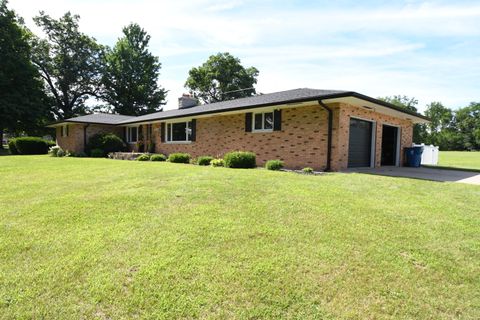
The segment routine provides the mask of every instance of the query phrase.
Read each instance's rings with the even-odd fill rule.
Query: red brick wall
[[[410,121],[382,114],[369,110],[345,104],[337,104],[333,106],[334,110],[334,123],[333,142],[332,169],[337,170],[346,169],[348,164],[348,145],[350,122],[350,117],[356,117],[367,120],[376,121],[375,158],[375,167],[380,166],[381,160],[382,126],[383,123],[394,125],[400,127],[401,140],[400,153],[400,165],[403,165],[404,148],[412,145],[413,125]]]
[[[68,124],[68,136],[62,138],[61,132],[62,128],[57,126],[56,131],[56,142],[63,150],[67,150],[73,152],[78,152],[83,151],[84,146],[83,143],[83,125],[77,124]]]
[[[57,143],[62,149],[74,152],[80,152],[84,151],[84,124],[69,124],[69,133],[67,137],[61,137],[61,127],[56,127],[56,139]],[[90,124],[87,129],[87,140],[95,134],[100,133],[114,133],[123,139],[123,128],[108,125],[104,125]]]
[[[327,133],[328,117],[327,112],[318,105],[282,109],[282,130],[265,133],[245,132],[245,114],[223,115],[197,119],[196,141],[189,143],[161,143],[160,138],[160,123],[155,123],[153,127],[153,140],[156,152],[168,154],[175,152],[188,152],[194,157],[205,155],[221,157],[227,152],[236,150],[251,151],[257,153],[257,164],[261,167],[267,160],[280,159],[284,161],[287,168],[301,168],[309,166],[321,171],[326,167],[327,159]],[[357,117],[368,120],[376,121],[376,154],[375,165],[380,167],[381,155],[382,123],[401,126],[401,163],[403,163],[403,148],[412,144],[413,125],[410,121],[377,113],[373,111],[345,104],[331,104],[334,113],[332,146],[332,170],[339,170],[346,169],[348,162],[348,144],[350,117]],[[63,149],[76,152],[83,151],[83,125],[72,124],[69,130],[69,136],[64,138],[60,134],[60,128],[57,128],[57,142]],[[123,127],[90,125],[87,130],[88,136],[101,132],[113,132],[123,138]],[[144,131],[147,126],[142,126]],[[146,137],[146,131],[142,136]]]
[[[160,143],[160,123],[155,124],[154,131],[156,151],[161,153],[168,154],[175,152],[188,152],[194,157],[209,155],[216,157],[221,157],[227,152],[236,150],[251,151],[257,154],[257,164],[261,166],[268,160],[275,159],[283,160],[287,168],[302,168],[308,166],[318,169],[324,169],[326,165],[327,127],[327,113],[317,105],[313,105],[282,110],[282,130],[265,133],[245,132],[245,114],[225,115],[206,118],[198,118],[196,126],[196,141],[188,144],[178,144]]]

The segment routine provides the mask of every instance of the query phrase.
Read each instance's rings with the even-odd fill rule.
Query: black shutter
[[[162,144],[164,141],[165,143],[165,123],[162,122],[160,128],[160,134]]]
[[[127,127],[124,127],[123,134],[124,141],[127,142]]]
[[[196,119],[192,119],[191,122],[191,141],[195,141],[196,139]]]
[[[245,131],[247,132],[251,132],[252,130],[252,113],[246,113],[245,116]]]
[[[276,131],[280,131],[281,129],[281,120],[282,122],[281,115],[281,110],[274,110],[274,121],[273,130]]]
[[[69,134],[69,125],[66,125],[66,135],[68,138]]]

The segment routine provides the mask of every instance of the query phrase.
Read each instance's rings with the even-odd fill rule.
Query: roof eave
[[[402,113],[408,114],[415,117],[419,118],[430,123],[431,119],[421,114],[412,111],[406,110],[402,108],[382,100],[373,98],[356,92],[348,92],[348,94],[340,93],[342,94],[337,94],[336,97],[329,97],[332,98],[350,97],[348,96],[354,97],[373,103],[378,104]]]
[[[213,114],[228,112],[250,109],[282,105],[286,104],[299,103],[311,101],[316,101],[324,99],[332,98],[335,94],[330,95],[312,96],[313,97],[294,99],[286,100],[278,102],[253,105],[248,105],[232,108],[221,110],[209,110],[201,112],[191,113],[183,115],[179,115],[163,117],[154,118],[146,120],[125,121],[117,124],[118,125],[126,125],[138,123],[149,122],[161,120],[166,120],[185,117],[192,117],[200,115]]]
[[[89,124],[102,125],[106,125],[115,126],[119,124],[117,123],[106,123],[87,121],[78,121],[70,120],[66,119],[68,120],[62,120],[55,122],[51,123],[45,127],[54,128],[65,123],[70,124]]]

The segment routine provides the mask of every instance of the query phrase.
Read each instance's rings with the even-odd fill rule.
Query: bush
[[[66,152],[62,149],[61,148],[57,151],[57,155],[55,156],[60,157],[62,157],[67,156],[67,152]]]
[[[94,158],[99,158],[104,157],[105,154],[103,150],[98,148],[95,148],[90,151],[90,156]]]
[[[136,161],[149,161],[150,159],[150,155],[146,154],[144,154],[140,155],[140,156],[136,158]]]
[[[41,138],[37,137],[20,137],[15,139],[14,145],[18,154],[25,154],[23,155],[32,154],[47,154],[49,149],[49,145],[47,141]]]
[[[168,160],[169,162],[176,163],[189,163],[191,158],[190,154],[186,153],[173,153],[169,155]]]
[[[233,151],[235,152],[230,152],[224,155],[224,163],[225,167],[232,168],[255,168],[256,166],[256,156],[254,153],[250,152],[238,151]]]
[[[221,159],[215,159],[211,160],[210,165],[214,167],[223,167],[224,165],[224,160],[220,158]]]
[[[284,162],[280,160],[270,160],[266,162],[265,167],[266,169],[271,170],[281,170],[284,166]]]
[[[8,142],[8,146],[10,154],[15,155],[19,154],[15,144],[15,140],[17,139],[10,139]]]
[[[197,164],[201,166],[206,166],[210,165],[211,161],[215,159],[214,158],[210,156],[201,156],[197,158]]]
[[[100,133],[96,134],[89,138],[87,149],[90,150],[90,155],[93,149],[102,149],[104,154],[107,154],[111,152],[117,152],[126,151],[127,147],[125,143],[121,138],[116,135],[112,133]]]
[[[302,172],[306,174],[313,174],[314,172],[313,168],[309,167],[306,167],[302,169]]]
[[[53,157],[57,157],[58,155],[58,151],[61,150],[62,150],[60,146],[53,146],[49,148],[48,154]]]
[[[166,161],[167,159],[167,157],[165,155],[161,154],[155,154],[150,157],[150,161]]]

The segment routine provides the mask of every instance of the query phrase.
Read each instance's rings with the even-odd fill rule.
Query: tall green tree
[[[455,150],[459,148],[459,136],[453,126],[454,122],[454,114],[452,110],[446,107],[441,102],[433,102],[428,104],[425,111],[425,115],[430,118],[430,122],[427,126],[428,133],[424,143],[436,145],[440,147],[440,150]]]
[[[102,99],[111,105],[115,113],[126,115],[140,115],[160,111],[165,103],[165,99],[167,91],[158,85],[159,72],[161,65],[157,57],[152,55],[148,50],[148,45],[151,37],[137,24],[131,24],[123,28],[123,37],[119,38],[113,49],[108,49],[105,59],[105,69],[102,81],[104,87],[101,95]]]
[[[403,95],[395,95],[393,96],[382,97],[378,99],[380,99],[386,102],[388,102],[394,105],[404,109],[408,111],[414,112],[418,112],[417,105],[418,105],[418,101],[416,98]]]
[[[455,113],[455,127],[461,137],[462,146],[464,150],[480,150],[480,103],[472,102],[469,106],[462,108],[458,109]]]
[[[380,97],[379,99],[392,104],[407,111],[414,112],[418,112],[417,106],[419,101],[413,97],[409,97],[404,95],[393,95],[395,96]],[[415,124],[413,128],[413,143],[423,143],[427,142],[428,136],[426,125],[422,124]]]
[[[16,16],[15,12],[7,8],[7,1],[0,1],[0,2],[0,148],[2,148],[2,143],[3,133],[5,129],[11,132],[25,131],[30,133],[41,127],[43,123],[48,115],[48,105],[46,105],[46,97],[43,91],[43,87],[37,71],[31,62],[31,48],[29,44],[29,40],[33,36],[30,32],[23,24],[22,20]]]
[[[34,18],[35,23],[42,28],[46,35],[45,39],[36,39],[32,42],[34,47],[33,60],[46,84],[49,93],[55,103],[52,111],[59,120],[87,113],[88,109],[85,103],[88,98],[99,94],[103,63],[103,48],[97,43],[95,39],[80,32],[78,22],[80,17],[67,12],[59,19],[55,19],[40,11],[40,15]]]
[[[204,103],[210,103],[251,96],[256,94],[254,86],[257,82],[259,71],[254,67],[245,68],[241,63],[240,59],[233,56],[229,53],[218,53],[218,54],[210,56],[208,60],[200,66],[192,68],[189,72],[189,76],[185,84],[185,86],[195,98],[199,99]]]

